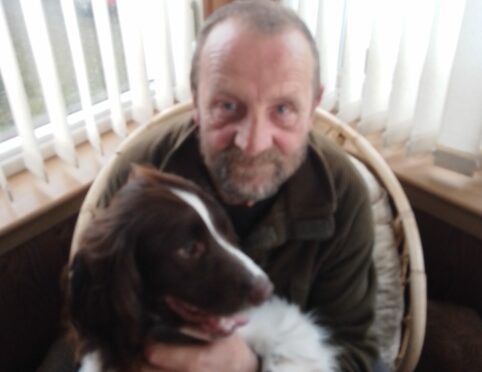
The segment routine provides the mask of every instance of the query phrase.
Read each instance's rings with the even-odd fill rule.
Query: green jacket
[[[253,228],[248,236],[240,237],[240,247],[267,272],[274,284],[276,293],[299,305],[303,310],[314,314],[318,322],[333,332],[333,341],[343,349],[340,358],[342,371],[370,371],[377,354],[375,338],[367,333],[374,316],[374,300],[376,288],[376,277],[372,261],[373,233],[371,210],[365,185],[342,150],[334,143],[313,132],[310,136],[307,159],[282,188],[273,205],[264,218]],[[191,121],[151,127],[129,149],[120,155],[118,165],[100,203],[104,206],[116,190],[124,183],[132,163],[153,165],[158,168],[190,179],[215,196],[210,185],[198,146],[197,128]]]

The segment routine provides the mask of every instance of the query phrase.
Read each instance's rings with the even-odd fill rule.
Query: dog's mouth
[[[170,309],[180,317],[186,324],[181,328],[181,332],[195,338],[206,340],[211,340],[216,338],[230,335],[239,327],[247,323],[248,319],[246,315],[242,314],[237,314],[226,316],[216,315],[208,312],[177,298],[166,296],[165,300]]]

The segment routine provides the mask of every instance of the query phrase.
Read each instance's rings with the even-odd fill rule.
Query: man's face
[[[224,201],[232,204],[251,203],[273,195],[279,188],[297,169],[305,157],[308,132],[311,127],[313,111],[319,101],[319,97],[314,97],[313,86],[313,58],[307,41],[299,31],[288,30],[275,35],[263,35],[231,20],[216,26],[207,39],[200,56],[198,89],[193,93],[195,104],[195,120],[200,128],[201,151],[213,182]]]

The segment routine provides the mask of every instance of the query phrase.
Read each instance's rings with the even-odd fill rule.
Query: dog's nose
[[[266,275],[259,275],[254,278],[251,291],[249,297],[250,300],[253,305],[257,305],[261,303],[267,299],[272,294],[273,290],[273,286],[271,282]]]

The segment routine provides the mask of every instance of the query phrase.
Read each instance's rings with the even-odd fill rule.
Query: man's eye
[[[289,108],[288,105],[284,104],[280,104],[276,106],[276,112],[279,114],[287,114],[289,112]]]
[[[233,100],[218,100],[213,106],[211,113],[214,121],[218,127],[225,124],[236,120],[243,115],[244,111],[243,106],[239,103]]]
[[[222,102],[221,106],[224,110],[229,111],[231,112],[236,110],[237,108],[237,104],[233,102]]]
[[[297,116],[295,108],[292,104],[288,103],[280,103],[273,106],[272,111],[272,118],[273,122],[277,123],[277,125],[283,128],[292,128],[296,123]]]

